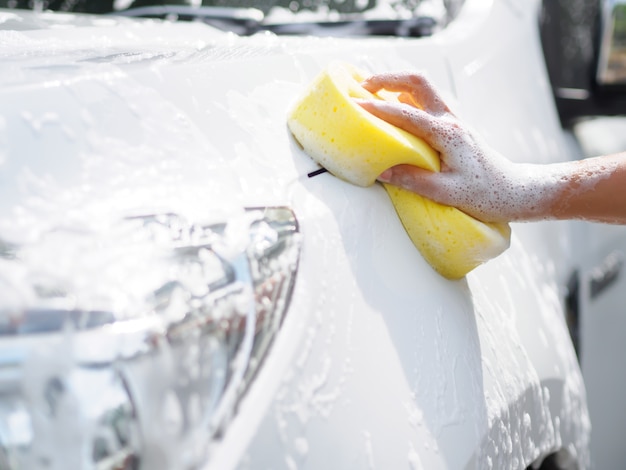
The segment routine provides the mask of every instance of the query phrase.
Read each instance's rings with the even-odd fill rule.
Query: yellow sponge
[[[395,94],[383,92],[373,95],[359,85],[367,76],[348,64],[334,62],[321,72],[290,111],[287,121],[290,130],[307,154],[337,177],[360,186],[371,186],[382,171],[398,164],[411,164],[433,171],[440,171],[439,155],[423,140],[376,117],[354,102],[352,98],[398,100]],[[459,279],[479,265],[503,252],[509,247],[511,230],[508,224],[483,223],[455,208],[442,205],[400,188],[385,184],[385,188],[408,235],[430,265],[443,276],[449,279]]]

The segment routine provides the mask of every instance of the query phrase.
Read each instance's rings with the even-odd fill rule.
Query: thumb
[[[441,174],[411,165],[404,164],[395,166],[386,170],[378,176],[378,181],[400,187],[438,202],[444,202],[442,199],[446,192],[442,191],[440,178]]]

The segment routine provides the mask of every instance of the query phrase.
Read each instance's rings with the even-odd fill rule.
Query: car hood
[[[23,239],[35,227],[18,229],[22,222],[47,230],[67,216],[68,204],[86,207],[103,198],[111,205],[99,217],[119,216],[124,212],[144,209],[149,206],[173,209],[177,205],[190,207],[177,181],[183,178],[189,191],[214,179],[218,166],[221,181],[245,181],[247,168],[253,174],[252,165],[242,165],[236,156],[241,147],[228,132],[215,133],[216,128],[224,124],[215,115],[224,112],[236,120],[249,111],[237,82],[244,86],[247,67],[240,65],[283,53],[283,49],[275,36],[263,35],[253,38],[243,38],[196,23],[180,23],[68,14],[2,12],[0,16],[2,111],[0,122],[3,132],[13,137],[2,140],[0,212],[5,223],[4,239]],[[29,212],[35,206],[23,207],[24,201],[37,199],[48,207],[32,217],[13,217],[18,207]],[[292,164],[277,163],[271,171],[273,178],[297,178]],[[132,190],[133,196],[117,203],[106,196],[125,189]],[[184,69],[188,71],[201,64],[207,78],[170,72]],[[189,93],[190,81],[199,81],[203,101],[199,102],[195,93]],[[233,191],[234,206],[242,204],[241,192]],[[63,201],[56,199],[59,188],[69,197]],[[226,208],[230,198],[221,197],[218,206]],[[144,85],[157,79],[159,91]],[[154,199],[156,187],[163,197]],[[99,218],[85,215],[80,216],[93,221]],[[87,163],[87,155],[99,155]]]

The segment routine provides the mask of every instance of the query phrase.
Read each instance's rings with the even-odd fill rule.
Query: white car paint
[[[277,37],[267,33],[244,39],[197,23],[175,24],[102,18],[77,20],[70,15],[0,13],[0,23],[16,25],[0,33],[0,239],[23,243],[34,242],[52,227],[103,227],[120,216],[147,210],[171,210],[193,218],[221,220],[245,206],[286,205],[293,209],[301,225],[303,246],[293,297],[282,328],[255,381],[220,439],[212,441],[206,468],[342,468],[523,468],[561,449],[581,468],[589,466],[590,425],[582,376],[563,317],[563,286],[572,268],[575,251],[569,223],[514,224],[511,249],[455,283],[441,278],[425,263],[404,232],[382,187],[356,188],[327,174],[307,178],[318,167],[296,146],[285,125],[286,112],[297,95],[329,60],[345,60],[372,72],[409,69],[424,71],[445,93],[454,109],[495,147],[513,160],[544,162],[567,159],[567,144],[555,111],[537,33],[538,2],[467,0],[461,15],[445,30],[425,39]],[[182,446],[155,415],[144,433],[151,451],[143,456],[143,468],[178,468]],[[67,252],[38,261],[71,276],[85,254],[67,246]],[[85,279],[98,279],[98,273],[88,272]],[[28,29],[34,21],[42,29]]]
[[[626,431],[626,410],[622,404],[622,398],[626,392],[626,371],[618,365],[624,353],[622,335],[626,327],[626,319],[623,314],[624,277],[621,273],[626,249],[626,226],[581,223],[575,224],[573,231],[578,238],[577,244],[586,248],[578,255],[580,278],[581,318],[579,356],[587,391],[589,411],[592,427],[590,446],[592,467],[598,469],[621,468],[626,460],[626,450],[622,444],[622,437]],[[626,122],[623,117],[596,117],[579,122],[573,129],[572,154],[581,158],[625,151],[624,133]],[[599,293],[592,292],[592,285],[609,276],[614,276]]]

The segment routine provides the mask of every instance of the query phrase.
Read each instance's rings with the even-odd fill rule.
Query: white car
[[[624,446],[605,444],[624,435],[624,412],[588,381],[589,403],[576,348],[591,367],[598,383],[621,375],[605,369],[622,346],[603,352],[603,337],[624,335],[607,319],[594,328],[592,316],[621,309],[622,228],[563,222],[514,224],[510,249],[456,281],[447,280],[435,272],[411,243],[382,186],[357,187],[324,172],[298,145],[286,126],[288,109],[329,62],[345,61],[369,72],[411,70],[424,72],[444,93],[456,112],[498,150],[514,161],[549,162],[577,158],[581,149],[567,126],[593,95],[593,87],[560,86],[546,65],[553,29],[538,27],[549,11],[537,0],[468,0],[461,2],[413,2],[414,10],[393,20],[385,8],[350,16],[329,11],[323,24],[318,10],[293,16],[285,9],[262,10],[188,6],[126,8],[115,1],[116,15],[82,15],[74,13],[9,9],[0,11],[0,469],[441,469],[588,468],[594,464],[594,403],[608,407],[615,420],[598,441],[613,461],[624,463]],[[168,17],[161,19],[121,18],[121,14]],[[610,391],[618,396],[626,387],[619,381]]]

